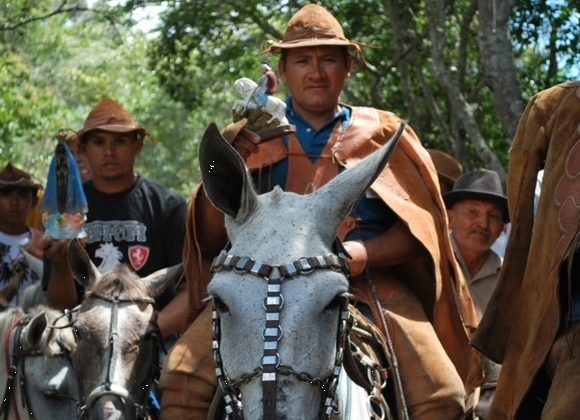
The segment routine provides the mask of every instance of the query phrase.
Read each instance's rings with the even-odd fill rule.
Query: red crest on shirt
[[[145,246],[131,246],[128,248],[129,260],[131,264],[135,271],[139,270],[145,265],[148,260],[150,252],[150,248]]]

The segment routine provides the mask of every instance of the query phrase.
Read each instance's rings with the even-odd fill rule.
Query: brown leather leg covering
[[[214,364],[212,352],[211,322],[212,308],[208,304],[177,342],[167,357],[163,367],[159,386],[162,394],[161,413],[161,420],[205,420],[217,385],[214,369]]]
[[[578,390],[578,385],[580,382],[580,322],[575,322],[574,326],[570,328],[556,339],[549,354],[546,365],[547,372],[552,377],[552,381],[542,413],[542,419],[547,419],[570,420],[579,418],[580,408],[580,400]]]
[[[388,285],[382,285],[380,295],[381,304],[384,309],[398,363],[410,418],[414,420],[426,420],[441,419],[450,420],[463,418],[464,412],[465,389],[461,379],[455,368],[442,346],[417,297],[397,280],[388,280]]]

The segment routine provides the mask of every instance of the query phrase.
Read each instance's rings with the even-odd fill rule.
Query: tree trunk
[[[416,112],[419,108],[416,103],[416,99],[413,93],[412,80],[411,82],[412,67],[409,61],[409,44],[408,39],[405,35],[406,28],[401,23],[403,19],[400,12],[400,7],[395,0],[382,0],[389,17],[393,32],[394,42],[397,47],[398,56],[402,58],[397,64],[401,78],[402,87],[401,91],[403,95],[410,121],[420,125],[421,118]]]
[[[488,168],[497,171],[503,179],[505,178],[506,172],[501,163],[488,146],[474,117],[469,104],[453,79],[445,58],[446,38],[444,13],[445,9],[443,0],[427,0],[426,2],[429,19],[429,32],[431,44],[431,60],[430,64],[433,72],[437,75],[439,81],[446,93],[454,116],[465,132],[467,137],[474,145],[480,157]]]
[[[478,0],[479,20],[479,45],[486,83],[492,94],[493,102],[505,135],[510,143],[515,134],[519,120],[524,108],[524,103],[522,97],[522,91],[519,83],[517,69],[515,63],[513,49],[510,38],[508,25],[514,2],[513,0]]]

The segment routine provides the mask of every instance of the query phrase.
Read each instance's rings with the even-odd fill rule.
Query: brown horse
[[[87,291],[76,315],[74,323],[77,334],[77,347],[72,361],[79,378],[82,395],[81,417],[95,420],[109,418],[129,420],[147,418],[148,412],[147,398],[159,368],[160,335],[156,320],[157,313],[154,306],[154,298],[162,293],[182,272],[181,264],[170,268],[160,270],[144,278],[140,278],[125,265],[121,265],[103,275],[96,268],[78,241],[73,241],[70,246],[69,261],[76,281],[83,285]]]

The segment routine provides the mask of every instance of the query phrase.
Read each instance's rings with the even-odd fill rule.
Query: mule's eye
[[[220,313],[227,313],[229,312],[229,308],[228,307],[219,297],[215,296],[214,296],[212,300],[213,300],[213,304],[216,310]]]
[[[52,397],[56,396],[57,392],[57,390],[53,387],[48,388],[43,390],[43,395],[47,397]]]
[[[333,311],[339,309],[342,304],[344,299],[346,298],[344,294],[338,294],[328,303],[324,309],[324,311]]]
[[[78,327],[74,327],[74,328],[73,332],[76,339],[79,340],[83,337],[83,335]]]

